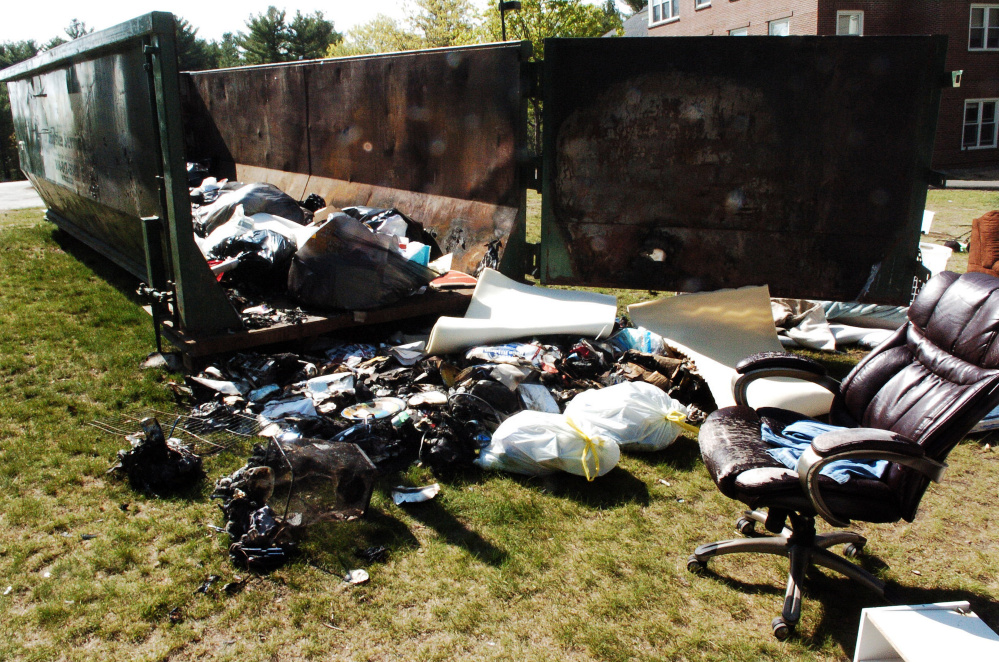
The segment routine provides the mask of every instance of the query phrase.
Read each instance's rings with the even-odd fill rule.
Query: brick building
[[[647,12],[647,36],[849,35],[947,34],[948,38],[947,70],[963,70],[961,86],[943,90],[932,166],[953,178],[999,178],[999,144],[997,138],[999,119],[999,1],[981,2],[970,0],[650,0]]]

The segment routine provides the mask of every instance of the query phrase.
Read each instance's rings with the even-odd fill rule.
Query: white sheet
[[[486,269],[479,277],[471,302],[464,318],[441,317],[432,330],[426,352],[430,356],[451,353],[479,345],[502,342],[536,335],[555,334],[569,334],[595,338],[607,337],[613,330],[617,307],[615,296],[586,292],[540,288],[516,282],[491,269]]]
[[[738,376],[734,368],[739,361],[755,353],[767,351],[783,351],[773,323],[768,286],[757,286],[703,293],[687,294],[629,306],[628,311],[633,323],[663,336],[667,343],[689,356],[708,385],[718,407],[734,405],[733,386]],[[833,396],[824,389],[811,383],[781,377],[755,381],[748,390],[749,404],[754,407],[771,406],[789,409],[811,417],[828,413]]]

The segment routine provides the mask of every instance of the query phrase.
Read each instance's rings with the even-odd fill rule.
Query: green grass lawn
[[[139,363],[154,346],[150,321],[130,295],[136,283],[31,212],[0,213],[0,660],[284,660],[311,659],[382,660],[839,660],[851,658],[862,607],[881,605],[875,596],[837,576],[815,571],[810,578],[798,637],[779,644],[768,629],[782,602],[786,560],[730,556],[714,560],[704,576],[688,574],[685,560],[697,544],[730,537],[741,507],[717,493],[702,465],[694,438],[687,436],[660,454],[623,457],[618,469],[592,483],[568,475],[536,480],[476,471],[447,481],[435,502],[396,507],[387,492],[395,484],[424,484],[435,479],[422,467],[380,482],[366,520],[317,527],[294,562],[266,576],[249,575],[228,564],[226,539],[208,527],[223,523],[217,505],[207,500],[214,479],[244,464],[247,444],[205,458],[209,478],[201,489],[183,497],[155,500],[104,474],[125,442],[88,425],[138,408],[170,408],[165,372],[139,370]],[[991,521],[999,494],[999,455],[981,441],[965,441],[952,454],[944,483],[930,487],[915,523],[857,526],[871,540],[865,564],[896,584],[902,602],[919,603],[966,599],[993,628],[999,627],[999,524]],[[354,553],[373,544],[389,548],[387,561],[368,564]],[[337,577],[352,568],[367,568],[371,583],[350,587]],[[841,375],[859,357],[855,352],[827,361]],[[236,577],[249,579],[243,591],[229,596],[220,587]],[[196,591],[211,574],[222,577],[205,593]],[[953,190],[944,198],[982,205]]]

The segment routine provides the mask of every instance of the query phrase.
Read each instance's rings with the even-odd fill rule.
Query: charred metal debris
[[[318,522],[351,520],[365,515],[377,477],[395,473],[419,461],[439,476],[473,469],[473,462],[501,422],[525,408],[558,413],[576,394],[628,381],[646,381],[688,406],[690,423],[699,423],[715,406],[707,387],[688,359],[661,345],[650,353],[634,349],[649,332],[628,328],[605,341],[558,336],[469,350],[440,358],[423,355],[424,338],[397,334],[378,344],[345,342],[320,337],[307,352],[238,352],[168,385],[190,411],[185,424],[204,436],[218,430],[267,440],[255,446],[245,466],[217,481],[212,497],[220,500],[234,565],[263,572],[284,563],[296,548],[303,532]],[[154,418],[142,420],[143,434],[128,436],[133,449],[120,452],[116,472],[126,475],[135,488],[162,495],[192,486],[202,479],[201,458],[175,439],[168,439]]]

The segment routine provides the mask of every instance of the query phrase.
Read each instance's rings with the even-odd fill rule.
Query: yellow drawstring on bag
[[[670,410],[665,414],[664,418],[669,421],[676,424],[683,429],[696,434],[700,432],[698,428],[686,422],[686,415],[676,410]]]
[[[591,483],[600,474],[600,460],[596,448],[598,444],[602,449],[605,441],[598,438],[596,443],[570,419],[566,416],[565,420],[566,424],[576,432],[584,440],[584,448],[581,457],[581,461],[585,478]],[[587,462],[587,453],[591,454],[594,458],[596,475],[591,475]]]

